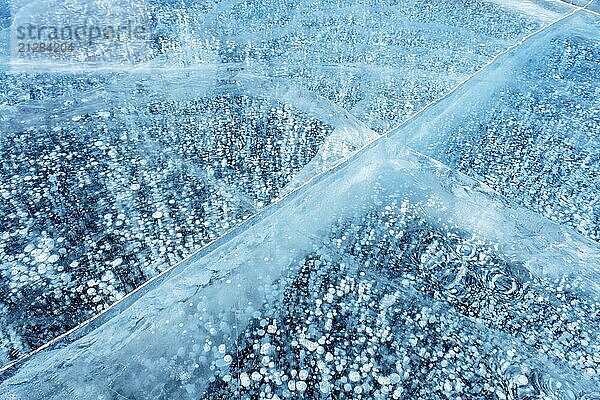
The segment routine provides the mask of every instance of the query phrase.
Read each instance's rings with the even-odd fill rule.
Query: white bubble
[[[303,381],[298,381],[296,384],[296,389],[299,391],[305,391],[307,388],[307,384]]]
[[[523,386],[528,384],[528,378],[524,375],[521,374],[516,377],[515,381],[519,386]]]
[[[258,371],[254,371],[251,376],[251,379],[255,381],[259,381],[262,380],[262,376]]]
[[[49,253],[45,252],[39,252],[35,257],[36,261],[42,263],[40,262],[45,262],[48,258],[49,257]]]
[[[262,344],[260,349],[260,353],[264,355],[268,354],[271,348],[271,344],[269,343],[265,343],[263,344]]]
[[[247,373],[243,372],[239,375],[239,377],[241,385],[245,387],[249,387],[251,382],[249,377],[248,377]]]
[[[322,393],[326,394],[330,392],[330,386],[329,382],[325,381],[319,383],[319,388]]]

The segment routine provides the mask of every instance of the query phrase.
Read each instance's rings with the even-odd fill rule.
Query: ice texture
[[[53,112],[50,116],[24,110],[22,87],[5,93],[5,103],[23,118],[30,116],[36,123],[23,124],[12,119],[6,121],[1,148],[3,161],[0,172],[6,178],[0,185],[0,213],[3,217],[3,234],[0,249],[2,275],[0,309],[0,342],[5,362],[35,349],[110,305],[146,281],[223,234],[275,199],[296,174],[324,147],[334,153],[343,144],[325,145],[327,138],[337,129],[349,134],[363,127],[342,115],[319,110],[318,103],[300,97],[286,102],[278,91],[287,92],[283,86],[250,80],[234,89],[225,83],[217,87],[197,81],[188,94],[164,95],[166,77],[129,82],[110,82],[110,76],[64,77],[60,76],[34,77],[40,86],[27,92],[28,101]],[[104,82],[106,86],[81,99],[73,95]],[[183,79],[176,73],[169,84],[176,85]],[[195,74],[199,79],[211,71],[206,70]],[[128,90],[130,95],[123,99],[120,90]]]
[[[244,2],[145,2],[151,37],[147,57],[130,72],[108,68],[87,70],[78,62],[64,64],[5,63],[0,71],[4,91],[0,92],[0,133],[2,154],[0,264],[3,278],[0,284],[0,365],[16,360],[106,308],[165,269],[193,253],[272,202],[305,183],[410,116],[518,40],[571,11],[568,7],[542,1],[527,5],[464,0],[451,5],[429,0],[417,2]],[[52,3],[15,1],[1,7],[3,45],[9,46],[10,26],[25,22],[34,10],[42,20],[65,19],[77,4],[64,8]],[[99,1],[88,1],[84,7],[101,7],[103,18],[116,18],[124,12],[123,4],[114,9]]]
[[[503,63],[497,63],[463,87],[456,95],[443,101],[398,132],[399,136],[404,136],[406,144],[484,182],[507,197],[555,221],[572,226],[589,238],[600,241],[600,94],[599,90],[600,74],[598,67],[600,56],[599,28],[600,16],[579,13],[537,35],[508,55]]]
[[[593,399],[600,398],[600,216],[599,21],[596,2],[526,1],[405,1],[234,1],[150,2],[152,39],[145,59],[131,70],[88,70],[74,63],[48,72],[3,60],[0,78],[0,290],[0,399],[274,399],[295,398],[398,399],[402,398],[521,399],[538,398]],[[0,46],[7,44],[12,16],[27,16],[27,9],[14,6],[11,15],[0,2]]]
[[[299,382],[306,381],[314,398],[327,398],[329,391],[343,398],[384,398],[395,391],[435,397],[444,392],[456,392],[456,378],[464,379],[461,388],[467,398],[488,398],[495,393],[549,394],[553,392],[576,398],[598,392],[598,376],[593,371],[597,354],[599,245],[532,212],[509,203],[483,185],[386,139],[343,166],[323,175],[227,235],[178,268],[156,280],[66,339],[26,360],[19,368],[7,371],[0,392],[12,397],[24,393],[37,398],[139,397],[170,398],[228,398],[272,393],[284,398],[293,396]],[[356,383],[350,372],[360,370]],[[300,371],[307,371],[305,380],[299,379]],[[424,379],[430,372],[435,378],[430,382]],[[465,372],[458,377],[452,367]]]
[[[210,48],[222,62],[247,64],[251,68],[298,82],[349,111],[375,131],[382,133],[396,126],[428,103],[442,95],[507,47],[566,12],[566,8],[540,7],[543,12],[482,1],[458,1],[450,3],[429,0],[413,2],[391,0],[374,2],[356,1],[304,3],[289,2],[292,9],[281,7],[281,2],[260,3],[245,2],[212,10],[208,19],[201,14],[195,14],[200,26],[217,37],[223,37],[225,41]],[[249,20],[244,30],[237,29],[239,22]],[[268,20],[256,16],[269,15]]]

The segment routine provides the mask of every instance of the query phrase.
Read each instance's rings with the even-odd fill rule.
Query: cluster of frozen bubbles
[[[0,286],[0,365],[18,358],[105,309],[143,283],[239,224],[278,196],[280,191],[316,153],[331,127],[312,116],[279,102],[245,95],[226,95],[182,101],[152,101],[86,114],[78,113],[65,119],[57,116],[44,124],[13,130],[1,150],[6,161],[0,173],[7,178],[0,180],[0,211],[4,217],[0,238],[0,272],[4,278]]]
[[[599,340],[600,304],[585,295],[581,280],[567,276],[554,280],[531,275],[521,264],[504,257],[496,245],[448,226],[436,228],[425,220],[418,204],[390,199],[387,205],[366,214],[338,221],[312,252],[290,266],[285,277],[265,286],[264,304],[247,304],[253,311],[247,324],[235,319],[233,310],[205,321],[206,309],[190,303],[190,317],[179,325],[183,333],[202,328],[208,333],[206,341],[193,343],[190,359],[183,341],[176,361],[162,360],[162,367],[172,378],[164,393],[177,394],[184,398],[229,399],[298,399],[302,398],[375,399],[421,398],[426,399],[597,399],[600,394],[600,349]],[[199,338],[195,335],[190,335],[192,343]]]

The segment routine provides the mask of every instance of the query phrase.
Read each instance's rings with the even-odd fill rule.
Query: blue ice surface
[[[498,53],[572,10],[556,1],[514,2],[467,1],[449,4],[437,1],[403,2],[259,2],[227,1],[223,2],[146,2],[152,39],[147,45],[148,57],[133,65],[94,64],[81,52],[79,62],[15,62],[14,58],[1,65],[9,72],[1,77],[5,91],[0,92],[2,157],[20,161],[3,164],[10,179],[3,179],[1,211],[11,219],[6,224],[9,236],[0,236],[0,243],[10,250],[1,256],[0,267],[9,277],[1,290],[6,307],[0,307],[0,364],[12,362],[93,316],[150,279],[228,231],[266,205],[331,167],[381,134],[403,122],[490,61]],[[23,22],[36,12],[63,23],[69,9],[50,2],[13,1],[13,17]],[[126,1],[110,9],[119,16]],[[46,204],[49,211],[28,211]]]
[[[509,55],[504,63],[497,63],[472,80],[472,84],[460,90],[459,102],[453,97],[435,105],[435,110],[419,116],[415,122],[406,128],[401,128],[398,134],[404,138],[405,144],[469,175],[477,177],[506,196],[555,221],[575,227],[581,233],[600,242],[600,222],[597,208],[591,205],[600,203],[600,135],[600,98],[597,93],[600,77],[598,62],[600,58],[599,26],[600,16],[579,12],[550,29],[531,38],[519,50]]]
[[[340,221],[356,219],[376,229],[385,229],[380,220],[360,217],[376,211],[413,203],[432,229],[451,230],[487,241],[517,265],[523,263],[541,282],[574,278],[578,281],[568,296],[577,296],[585,305],[587,296],[598,297],[598,245],[529,211],[503,201],[498,195],[479,183],[398,145],[398,138],[390,137],[381,141],[347,163],[322,176],[234,231],[190,260],[148,286],[107,314],[46,350],[34,355],[13,371],[8,371],[1,387],[5,398],[25,393],[36,398],[63,398],[64,394],[83,399],[93,395],[110,395],[114,390],[121,395],[147,397],[157,394],[191,399],[201,394],[210,397],[209,386],[213,376],[223,379],[231,362],[221,363],[236,356],[240,330],[253,320],[277,320],[270,312],[285,304],[285,297],[303,259],[312,254],[341,263],[353,263],[352,253],[327,247],[328,235]],[[458,317],[461,332],[479,338],[478,344],[519,352],[513,372],[503,379],[518,379],[521,367],[530,378],[537,374],[544,379],[561,382],[562,390],[591,393],[598,389],[598,383],[548,360],[543,353],[536,353],[506,333],[485,327],[485,316],[475,325],[438,299],[435,306],[401,279],[396,282],[381,277],[372,282],[383,282],[389,293],[435,308],[450,320]],[[385,270],[379,270],[374,253],[369,253],[373,268],[361,264],[343,274],[385,274]],[[274,358],[294,369],[300,359],[279,359]],[[359,318],[362,309],[354,309],[346,317]],[[580,328],[591,330],[594,341],[593,320]],[[175,373],[190,368],[187,379]],[[286,320],[278,320],[281,331],[285,331]],[[333,282],[337,278],[335,269],[329,273]],[[386,324],[371,327],[386,330]],[[310,352],[313,344],[307,342],[305,346]],[[406,289],[391,290],[397,285]]]
[[[147,285],[102,316],[5,372],[5,379],[0,387],[3,398],[26,395],[36,398],[87,398],[94,396],[205,398],[275,393],[284,398],[303,392],[310,383],[315,399],[349,391],[375,398],[411,390],[433,396],[473,389],[483,396],[557,395],[582,399],[597,396],[600,389],[593,362],[579,361],[581,353],[593,357],[598,337],[598,314],[600,245],[577,232],[567,223],[560,224],[505,198],[486,185],[404,146],[404,142],[441,157],[455,126],[463,126],[466,116],[484,121],[498,99],[497,92],[508,93],[516,74],[519,88],[529,88],[531,77],[553,68],[552,62],[538,62],[557,43],[594,35],[590,17],[577,13],[499,58],[489,68],[412,120],[257,215],[181,265]],[[483,362],[487,373],[481,374],[487,388],[443,381],[446,357],[468,371]],[[430,381],[419,376],[418,352],[441,348],[447,339],[455,345],[451,355],[443,354],[427,368],[436,378]],[[328,318],[351,335],[352,345],[343,353],[338,346],[329,358],[325,344],[344,343],[327,324]],[[346,363],[345,380],[323,377],[339,362]],[[351,367],[353,347],[367,368]],[[418,258],[403,260],[402,246],[413,249]],[[436,338],[434,327],[442,323],[449,337]],[[328,316],[334,309],[344,313],[343,321]],[[574,73],[571,79],[585,83],[588,75]],[[486,358],[477,358],[477,348],[486,349]],[[262,371],[252,359],[266,360]],[[368,348],[378,342],[377,358]],[[405,317],[402,330],[393,320]],[[395,257],[409,264],[394,263]]]
[[[596,0],[594,0],[586,8],[595,12],[600,13],[600,1]]]
[[[189,259],[139,289],[112,308],[46,348],[5,369],[0,386],[0,399],[29,398],[230,398],[276,394],[280,399],[308,393],[313,397],[386,398],[392,397],[433,398],[459,394],[468,398],[507,398],[555,396],[584,399],[598,397],[599,381],[596,370],[600,250],[597,241],[597,209],[593,208],[597,194],[597,65],[597,18],[580,12],[531,37],[443,99],[334,169],[312,178],[375,137],[369,127],[384,130],[410,116],[384,116],[398,104],[384,104],[375,117],[368,117],[369,102],[379,105],[375,91],[382,77],[403,72],[402,65],[382,72],[363,95],[348,95],[347,77],[361,81],[372,64],[360,65],[361,74],[339,74],[339,65],[321,65],[298,78],[288,69],[314,41],[298,44],[300,50],[266,46],[283,53],[270,56],[278,79],[256,79],[270,68],[254,61],[241,73],[214,75],[237,88],[242,80],[253,95],[267,92],[300,108],[312,105],[311,111],[339,129],[335,141],[352,148],[329,156],[320,153],[297,176],[304,186],[254,216]],[[235,43],[253,44],[265,22],[273,32],[285,31],[290,22],[278,4],[232,8],[228,5],[204,5],[215,17],[204,25],[232,35]],[[153,91],[185,100],[203,85],[185,85],[185,79],[197,80],[197,72],[168,77],[161,86],[122,80],[90,92],[91,106],[61,109],[76,128],[86,107],[97,113],[106,102],[130,102],[130,91],[142,97]],[[529,163],[535,183],[516,172],[508,178],[501,173],[515,165],[511,156],[518,151],[508,136],[518,128],[541,139],[520,158]],[[321,106],[328,101],[293,87],[296,82],[320,82],[325,76],[337,79],[330,88],[333,113]],[[450,86],[471,73],[494,53],[459,59]],[[236,30],[227,25],[240,15],[249,20],[250,38],[236,38]],[[493,39],[490,45],[498,51],[538,25],[527,23],[528,29],[509,32],[503,46]],[[324,46],[324,50],[308,56],[309,66],[331,55],[334,49]],[[402,63],[383,50],[365,52],[385,59],[382,64]],[[472,33],[443,27],[438,36],[453,32],[458,43]],[[434,86],[448,77],[428,73],[417,77]],[[339,59],[341,65],[365,54],[360,46]],[[249,62],[233,48],[230,63]],[[512,129],[509,133],[497,127],[498,114]],[[452,64],[465,49],[460,47],[446,60]],[[356,17],[363,8],[347,10],[340,15]],[[61,103],[62,93],[51,99],[45,105]],[[18,97],[18,106],[27,111],[28,101]],[[348,110],[359,117],[344,124]],[[539,159],[527,159],[535,151],[544,153]],[[264,50],[260,45],[249,54],[261,55]],[[325,40],[334,48],[337,35]],[[375,7],[375,14],[395,8]],[[323,87],[308,86],[323,96]],[[547,133],[550,126],[561,138]],[[483,152],[486,158],[469,159]],[[104,93],[122,96],[108,99]]]
[[[0,4],[0,59],[4,65],[7,62],[9,50],[8,46],[9,40],[9,28],[11,24],[11,16],[9,4],[5,1],[1,1]]]

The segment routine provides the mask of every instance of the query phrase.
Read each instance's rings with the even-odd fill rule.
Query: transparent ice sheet
[[[272,312],[288,304],[283,295],[303,288],[289,283],[299,274],[303,260],[312,255],[327,257],[335,263],[358,263],[347,271],[342,267],[322,270],[333,281],[344,275],[360,280],[360,270],[368,273],[371,284],[380,285],[391,295],[399,285],[400,301],[440,309],[434,314],[459,319],[455,328],[466,331],[494,348],[516,351],[521,356],[502,370],[513,370],[514,376],[497,375],[507,385],[524,373],[530,381],[537,371],[544,374],[549,390],[573,391],[577,396],[599,390],[597,380],[585,375],[585,366],[566,370],[542,352],[532,351],[536,338],[527,347],[485,319],[490,317],[483,308],[480,317],[471,320],[450,299],[461,298],[461,290],[478,291],[457,284],[451,285],[447,296],[428,293],[416,295],[411,291],[417,287],[409,277],[418,275],[416,269],[396,277],[388,276],[393,260],[386,256],[378,261],[377,249],[385,250],[386,240],[376,241],[367,249],[365,263],[339,242],[355,239],[351,236],[335,238],[336,228],[357,219],[374,227],[374,236],[387,235],[390,227],[378,213],[393,210],[402,214],[403,203],[413,205],[429,230],[451,232],[467,240],[488,244],[491,252],[500,256],[508,263],[502,273],[484,262],[478,264],[483,271],[491,267],[497,275],[490,289],[480,288],[501,303],[522,302],[522,289],[531,286],[566,291],[568,298],[578,298],[588,318],[578,313],[564,315],[592,337],[577,339],[594,347],[596,338],[599,261],[598,244],[583,238],[569,228],[559,226],[531,212],[506,202],[488,188],[429,159],[417,155],[398,145],[395,139],[384,139],[343,166],[323,175],[251,220],[184,264],[144,288],[103,316],[27,360],[18,368],[8,371],[1,392],[8,396],[29,393],[41,398],[87,398],[93,394],[113,398],[118,393],[123,396],[193,398],[207,390],[212,375],[221,380],[227,371],[238,347],[249,322],[264,315],[273,318]],[[287,374],[301,360],[292,356],[275,360]],[[537,324],[538,312],[554,314],[557,300],[530,315],[533,324]],[[299,335],[297,340],[312,340],[303,346],[310,349],[317,338]],[[362,310],[350,308],[348,318],[357,318]],[[517,313],[514,317],[527,324],[528,316]],[[280,320],[280,332],[286,332],[286,320]],[[531,325],[527,330],[548,329]],[[245,382],[244,378],[233,376],[234,381]],[[248,394],[262,390],[253,386]],[[447,302],[458,308],[449,311]],[[502,355],[496,365],[502,369]],[[359,335],[348,339],[360,341]],[[385,329],[386,324],[372,328]],[[492,334],[487,329],[500,330]]]
[[[599,130],[600,122],[598,88],[600,77],[597,64],[600,57],[599,28],[600,16],[579,12],[534,37],[472,80],[452,96],[439,103],[394,134],[402,137],[407,145],[485,182],[504,195],[556,221],[575,227],[583,234],[595,240],[599,240],[600,219],[600,141]]]
[[[107,126],[110,132],[134,132],[132,153],[157,163],[151,173],[160,178],[159,165],[175,166],[177,173],[187,172],[198,159],[148,129],[154,123],[178,133],[187,124],[190,111],[207,116],[227,134],[240,118],[251,137],[284,124],[284,134],[323,125],[327,134],[306,154],[294,139],[286,144],[291,157],[304,156],[275,190],[254,192],[252,169],[214,177],[205,170],[199,175],[217,188],[215,199],[230,199],[225,214],[243,214],[224,225],[220,211],[208,226],[214,230],[186,252],[219,238],[215,242],[67,336],[6,369],[0,383],[0,398],[227,398],[273,393],[281,397],[308,396],[327,398],[332,393],[350,398],[438,397],[454,394],[472,398],[520,398],[537,395],[588,399],[598,395],[598,294],[600,254],[595,238],[595,160],[597,147],[593,68],[567,65],[562,71],[570,75],[547,85],[553,92],[532,90],[541,76],[551,82],[556,68],[579,54],[595,56],[598,33],[593,14],[581,12],[528,39],[446,98],[344,164],[310,182],[316,176],[377,137],[370,127],[381,133],[401,122],[522,37],[572,11],[558,2],[502,3],[503,11],[488,5],[462,13],[442,5],[432,13],[422,4],[408,11],[420,23],[405,23],[406,9],[387,15],[395,6],[339,7],[331,27],[310,26],[311,17],[328,18],[325,8],[304,6],[287,16],[281,3],[246,9],[236,2],[199,5],[190,15],[164,4],[164,35],[198,34],[181,28],[183,24],[230,38],[233,45],[194,47],[189,36],[178,37],[186,50],[169,52],[138,69],[134,77],[117,73],[10,74],[3,77],[9,89],[2,96],[4,141],[21,130],[66,125],[69,135]],[[494,110],[521,111],[522,97],[535,93],[538,106],[558,97],[572,102],[574,90],[587,101],[582,112],[558,112],[558,124],[579,154],[587,151],[592,161],[563,186],[589,197],[563,200],[560,207],[589,205],[583,224],[554,217],[562,226],[545,219],[555,214],[522,201],[521,192],[465,170],[507,196],[403,147],[403,142],[460,170],[450,151],[458,138],[472,140],[471,121],[487,121]],[[356,38],[389,34],[391,25],[370,23],[382,14],[405,29],[396,39],[430,32],[420,50],[411,45],[392,51],[374,44],[364,47]],[[156,265],[122,292],[128,293],[178,260]],[[348,337],[326,333],[327,310],[343,313],[334,328]],[[519,118],[534,127],[547,124],[535,110]],[[148,209],[142,221],[161,220],[167,212]],[[309,181],[306,186],[261,212],[263,206]],[[302,27],[309,34],[305,42],[289,42]],[[348,52],[339,55],[330,46],[342,39]],[[240,37],[235,28],[241,14],[248,30]],[[409,94],[394,95],[380,88],[405,89],[408,80]],[[554,171],[543,170],[540,179],[563,179]],[[376,356],[372,347],[388,336],[389,341]],[[285,164],[290,158],[279,155],[263,159]],[[183,64],[164,76],[166,62]],[[466,371],[458,380],[448,362]],[[577,39],[562,52],[552,46]],[[433,333],[438,325],[448,333],[444,339]],[[49,110],[60,119],[53,121],[38,110]],[[250,170],[249,187],[238,178]],[[504,22],[489,25],[489,15]],[[397,318],[405,322],[406,328],[397,328]],[[340,364],[341,371],[323,379]],[[206,67],[191,66],[195,62],[208,62]],[[283,344],[274,352],[268,343]],[[440,67],[423,71],[422,64]],[[86,318],[78,317],[65,330]],[[515,200],[539,213],[523,209]]]

